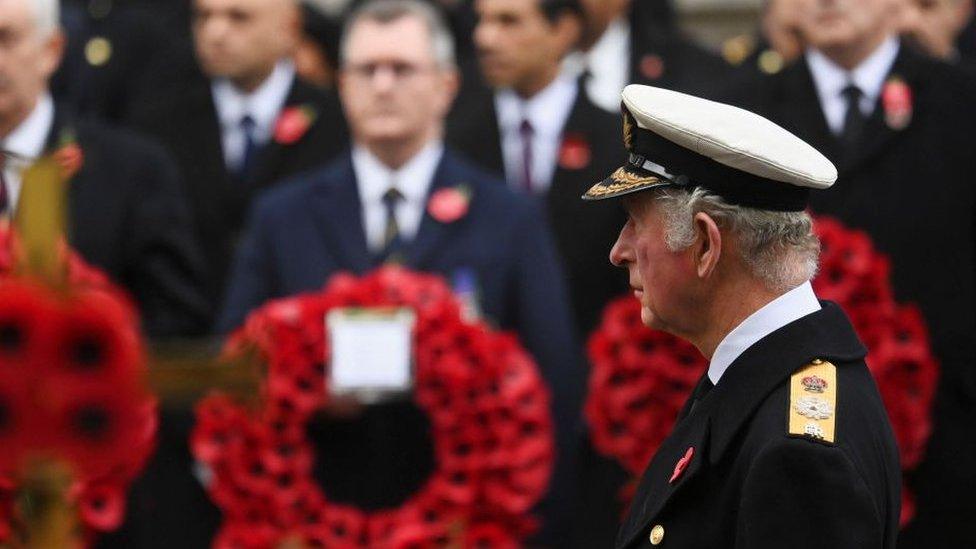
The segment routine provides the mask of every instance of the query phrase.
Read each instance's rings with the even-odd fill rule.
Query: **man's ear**
[[[716,269],[722,252],[722,236],[718,226],[714,219],[704,212],[700,212],[695,215],[693,220],[697,236],[694,256],[696,272],[700,279],[708,278]]]

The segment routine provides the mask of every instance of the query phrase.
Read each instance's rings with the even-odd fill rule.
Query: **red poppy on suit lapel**
[[[428,205],[428,212],[433,218],[442,223],[451,223],[463,217],[467,212],[469,208],[470,198],[470,190],[463,184],[452,187],[448,187],[437,190],[430,198]]]
[[[579,170],[587,167],[590,163],[592,155],[590,146],[586,136],[579,132],[567,133],[563,138],[559,151],[558,162],[560,167],[567,170]]]
[[[74,131],[66,128],[62,133],[59,139],[58,147],[53,154],[53,158],[60,166],[64,177],[69,180],[81,169],[84,163],[84,155],[83,150],[77,141]]]
[[[913,96],[911,88],[901,77],[893,75],[886,81],[882,91],[882,104],[884,111],[886,124],[892,129],[898,131],[904,129],[910,124],[913,113]]]
[[[643,56],[640,62],[639,68],[642,75],[649,80],[657,80],[664,74],[664,62],[661,56],[656,54],[648,54]]]
[[[317,116],[317,111],[309,104],[304,105],[288,107],[282,111],[277,120],[274,129],[274,141],[282,145],[290,145],[295,143],[303,137],[314,121]]]

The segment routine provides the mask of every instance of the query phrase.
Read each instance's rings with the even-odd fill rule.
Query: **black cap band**
[[[727,203],[759,209],[777,211],[801,211],[806,208],[809,195],[809,188],[777,181],[732,168],[666,139],[651,131],[635,127],[628,144],[631,154],[628,168],[651,173],[669,182],[670,186],[688,188],[700,187],[723,198]]]

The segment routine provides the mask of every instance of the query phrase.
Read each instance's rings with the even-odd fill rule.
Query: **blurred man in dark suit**
[[[322,288],[333,274],[343,271],[364,273],[393,260],[411,269],[441,274],[476,303],[483,316],[502,328],[515,331],[535,359],[552,391],[558,453],[552,489],[541,509],[546,530],[542,537],[557,547],[568,532],[566,507],[571,503],[582,375],[578,368],[580,359],[562,274],[537,203],[515,196],[502,182],[465,162],[444,144],[443,122],[458,86],[451,36],[438,14],[421,1],[368,1],[349,18],[340,52],[339,91],[353,138],[353,148],[329,166],[310,172],[268,192],[256,202],[235,265],[220,325],[225,330],[238,325],[247,313],[269,299]],[[346,457],[349,466],[325,472],[325,487],[331,498],[375,508],[398,504],[426,478],[431,456],[418,448],[427,429],[410,404],[371,405],[358,417],[333,420],[318,439]],[[466,201],[462,213],[446,216],[430,203],[432,194],[445,192]],[[392,437],[369,437],[379,429]]]
[[[69,188],[69,240],[85,259],[103,269],[132,293],[141,311],[146,332],[151,336],[162,337],[198,334],[203,330],[208,312],[200,285],[200,258],[188,227],[188,213],[172,162],[160,148],[133,134],[76,119],[74,113],[54,103],[47,85],[62,56],[65,41],[58,22],[57,0],[6,0],[0,3],[0,140],[4,151],[11,153],[3,164],[0,182],[0,212],[7,216],[15,214],[22,188],[22,172],[34,158],[59,150],[72,153],[76,160]]]
[[[892,0],[803,0],[801,28],[809,49],[794,66],[742,90],[740,104],[751,105],[822,151],[838,166],[841,184],[810,199],[813,211],[837,217],[849,226],[865,230],[891,261],[893,283],[898,300],[918,303],[924,315],[943,371],[934,411],[935,423],[927,454],[912,483],[917,495],[918,515],[899,541],[902,547],[960,547],[976,545],[976,535],[968,522],[976,513],[971,493],[976,489],[976,444],[970,430],[976,418],[972,404],[976,395],[976,299],[974,258],[976,191],[971,178],[976,165],[970,138],[976,123],[976,88],[966,72],[921,55],[899,42]]]
[[[327,162],[346,145],[345,129],[335,97],[296,78],[291,56],[302,28],[295,0],[194,0],[193,29],[197,57],[206,78],[177,89],[170,89],[136,117],[139,127],[158,137],[175,155],[184,178],[192,208],[193,225],[208,261],[207,293],[216,303],[223,294],[228,268],[236,246],[244,215],[255,192],[281,178]]]
[[[714,93],[715,89],[732,70],[720,57],[706,50],[684,35],[674,23],[669,2],[662,0],[580,0],[585,16],[582,38],[579,45],[581,52],[569,61],[587,75],[585,88],[592,102],[615,115],[619,108],[619,95],[625,85],[631,83],[647,84],[707,96]]]
[[[505,177],[510,187],[527,194],[543,197],[569,281],[577,323],[585,334],[594,327],[607,300],[627,291],[626,280],[612,267],[591,261],[614,242],[623,214],[614,206],[591,208],[576,200],[599,175],[619,162],[621,153],[612,144],[620,135],[620,119],[592,105],[574,74],[562,71],[562,61],[578,41],[582,22],[580,4],[574,0],[480,0],[474,4],[480,19],[474,35],[484,78],[494,88],[459,99],[448,122],[448,140],[461,151],[487,169]]]
[[[64,58],[51,83],[51,90],[56,100],[70,106],[76,113],[124,125],[140,103],[158,92],[158,88],[180,83],[193,74],[194,66],[191,40],[185,26],[187,1],[161,3],[142,0],[63,0],[61,18],[67,39]]]

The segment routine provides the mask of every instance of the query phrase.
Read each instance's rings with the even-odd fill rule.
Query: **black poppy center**
[[[0,352],[12,352],[18,350],[24,343],[24,333],[22,328],[16,324],[8,321],[4,321],[0,323]]]
[[[92,405],[83,407],[75,412],[73,420],[73,427],[82,437],[92,439],[100,439],[108,435],[111,424],[111,419],[108,411],[100,407]]]
[[[368,511],[392,508],[400,505],[423,486],[434,470],[435,465],[430,423],[425,413],[411,402],[396,402],[373,405],[366,408],[360,416],[349,419],[335,419],[319,414],[308,422],[307,435],[315,450],[316,457],[313,476],[331,501],[353,505]]]
[[[104,349],[102,343],[94,337],[86,337],[76,341],[72,347],[71,353],[73,362],[78,365],[81,369],[88,370],[96,369],[102,363],[104,356]]]

